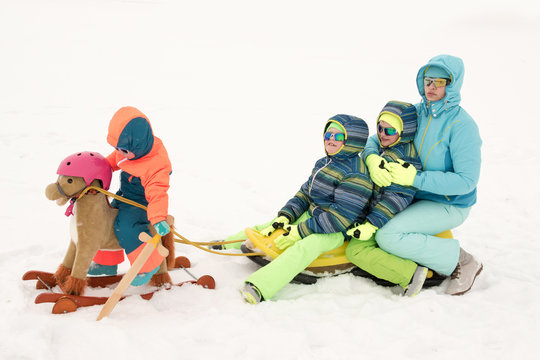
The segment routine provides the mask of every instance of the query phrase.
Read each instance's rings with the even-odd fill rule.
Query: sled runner
[[[41,271],[32,270],[25,273],[22,278],[24,280],[36,280],[36,289],[47,289],[51,292],[40,293],[35,299],[35,304],[46,303],[54,303],[52,310],[52,314],[61,314],[76,311],[78,308],[96,305],[104,305],[107,301],[109,297],[98,297],[78,295],[70,295],[63,293],[52,292],[52,289],[56,286],[61,286],[57,283],[53,273]],[[160,287],[146,293],[137,295],[146,300],[150,300],[155,293],[162,290],[168,290],[174,287],[181,286],[185,284],[196,284],[208,289],[215,289],[215,280],[210,275],[204,275],[199,278],[181,282],[169,287]],[[88,277],[88,286],[93,288],[102,287],[107,287],[119,283],[124,275],[112,275],[110,276],[104,276]],[[184,269],[192,277],[194,276],[186,270],[191,266],[189,259],[180,255],[175,260],[175,269]],[[127,295],[120,298],[123,299],[129,296],[138,296],[136,295]]]
[[[315,284],[319,278],[324,277],[333,276],[346,273],[351,273],[356,276],[369,278],[379,285],[386,286],[395,286],[397,285],[376,277],[357,267],[348,261],[345,254],[345,250],[348,244],[347,240],[343,245],[337,248],[323,254],[309,265],[305,270],[294,278],[293,282],[305,284]],[[245,232],[248,238],[242,245],[241,249],[243,253],[254,252],[259,252],[265,256],[253,256],[248,258],[260,266],[264,266],[284,252],[275,246],[274,241],[276,238],[285,232],[282,228],[275,231],[268,237],[261,234],[253,228],[247,228]],[[429,270],[427,278],[423,287],[439,286],[446,277]],[[452,232],[448,230],[435,236],[443,238],[452,238]]]

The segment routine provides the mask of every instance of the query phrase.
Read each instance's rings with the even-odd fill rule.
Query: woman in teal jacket
[[[433,58],[417,72],[417,86],[423,102],[417,104],[418,126],[414,142],[422,163],[422,171],[410,167],[406,168],[394,163],[389,164],[383,169],[377,166],[369,167],[371,179],[379,186],[389,186],[391,182],[406,186],[412,186],[417,190],[414,203],[398,214],[376,233],[376,241],[382,249],[398,256],[412,260],[445,275],[452,277],[446,292],[453,295],[461,295],[470,289],[476,277],[482,269],[482,264],[462,249],[456,239],[444,239],[433,236],[443,231],[457,227],[464,222],[476,200],[476,189],[479,179],[481,160],[481,140],[477,125],[469,114],[459,105],[461,99],[460,90],[463,83],[464,69],[463,61],[459,58],[448,55],[440,55]],[[363,154],[364,159],[377,156],[377,136],[369,138]],[[365,161],[377,165],[380,161]]]

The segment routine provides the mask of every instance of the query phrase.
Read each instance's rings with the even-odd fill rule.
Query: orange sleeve
[[[113,172],[119,170],[119,167],[117,166],[116,157],[116,151],[113,151],[111,154],[106,157],[106,159],[109,163],[113,171]]]
[[[158,158],[152,160],[153,172],[148,174],[140,179],[145,190],[145,197],[148,202],[147,211],[147,215],[148,219],[152,225],[167,219],[168,211],[168,194],[170,174],[172,170],[170,162],[166,153],[167,152],[161,154]],[[159,166],[156,172],[156,165]]]

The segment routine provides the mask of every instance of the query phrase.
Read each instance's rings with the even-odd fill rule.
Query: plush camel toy
[[[88,186],[92,186],[109,189],[110,177],[105,171],[111,171],[105,159],[99,153],[91,152],[82,152],[71,156],[65,159],[58,169],[59,176],[57,182],[46,186],[46,197],[61,206],[71,201],[66,215],[72,214],[70,222],[70,232],[71,240],[63,261],[54,276],[67,294],[82,295],[87,284],[86,277],[93,258],[100,249],[112,250],[117,249],[122,249],[118,242],[113,229],[114,220],[119,210],[112,207],[104,194],[95,190],[90,190],[82,198],[77,199],[81,192]],[[162,263],[159,270],[151,279],[150,284],[157,286],[172,282],[168,272],[168,264],[170,268],[174,267],[174,236],[170,233],[162,238],[163,245],[169,250],[169,254]],[[153,236],[155,232],[153,227],[148,226]],[[65,175],[75,173],[83,176]],[[172,224],[173,220],[171,216],[168,220]],[[97,171],[98,175],[88,173]],[[102,171],[99,176],[100,166]]]

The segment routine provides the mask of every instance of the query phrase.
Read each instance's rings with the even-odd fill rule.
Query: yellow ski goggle
[[[424,77],[424,86],[431,86],[432,83],[434,83],[436,88],[444,87],[448,85],[450,81],[449,79],[441,78]]]

